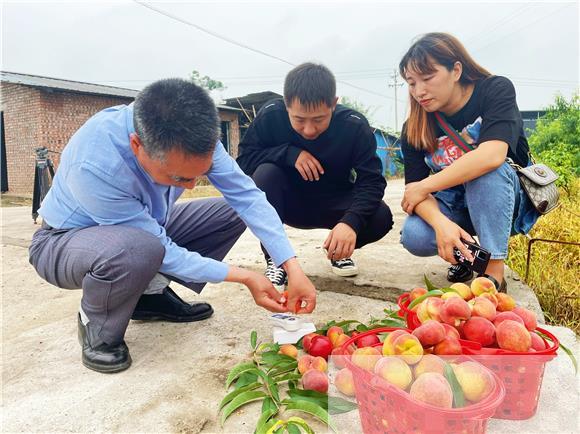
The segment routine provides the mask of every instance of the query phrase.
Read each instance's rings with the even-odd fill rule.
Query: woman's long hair
[[[400,62],[399,70],[402,77],[406,79],[406,72],[410,69],[421,74],[429,74],[435,72],[434,64],[440,64],[451,72],[456,62],[461,62],[463,69],[459,82],[463,87],[490,76],[492,74],[475,62],[460,41],[452,35],[445,33],[427,33],[419,38],[409,49]],[[418,149],[423,149],[432,152],[436,146],[436,123],[434,117],[421,107],[419,103],[409,93],[410,103],[410,109],[404,133],[408,143]]]

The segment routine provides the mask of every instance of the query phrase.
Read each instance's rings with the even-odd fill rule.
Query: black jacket
[[[292,129],[283,99],[276,99],[265,104],[252,123],[239,145],[239,155],[237,162],[244,172],[251,176],[259,165],[268,162],[295,170],[294,165],[301,151],[306,149],[319,161],[325,172],[318,181],[305,183],[306,188],[305,192],[310,198],[335,196],[343,192],[354,189],[354,200],[341,221],[352,227],[357,233],[377,209],[383,197],[386,181],[382,174],[382,164],[376,153],[376,141],[369,125],[363,115],[344,106],[337,105],[328,129],[314,140],[306,140]]]

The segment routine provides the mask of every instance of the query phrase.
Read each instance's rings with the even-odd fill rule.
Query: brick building
[[[54,152],[49,155],[58,169],[59,154],[77,129],[89,118],[98,111],[111,106],[131,103],[137,94],[136,90],[9,72],[1,72],[0,89],[1,151],[2,192],[24,196],[32,196],[35,164],[35,148],[44,147]],[[238,109],[219,105],[218,109],[222,123],[222,141],[230,153],[235,157],[240,139],[238,121]]]

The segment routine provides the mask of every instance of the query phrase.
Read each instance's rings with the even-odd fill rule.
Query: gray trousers
[[[98,226],[59,230],[45,225],[34,234],[29,250],[29,260],[41,277],[53,285],[67,289],[83,289],[81,307],[91,323],[100,329],[99,336],[105,343],[112,344],[122,341],[130,319],[138,300],[160,268],[165,250],[158,238],[142,230],[124,225]],[[222,260],[244,231],[245,225],[232,208],[221,197],[193,201],[176,205],[169,216],[165,229],[168,236],[179,246],[217,260]],[[199,293],[206,283],[189,283],[167,276]]]

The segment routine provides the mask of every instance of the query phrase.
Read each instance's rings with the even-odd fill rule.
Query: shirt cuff
[[[349,226],[358,234],[364,223],[361,218],[357,215],[351,212],[347,212],[339,222],[345,223]]]
[[[288,165],[294,167],[294,166],[299,155],[302,151],[303,149],[293,146],[289,145],[287,149],[286,157],[286,161]]]

